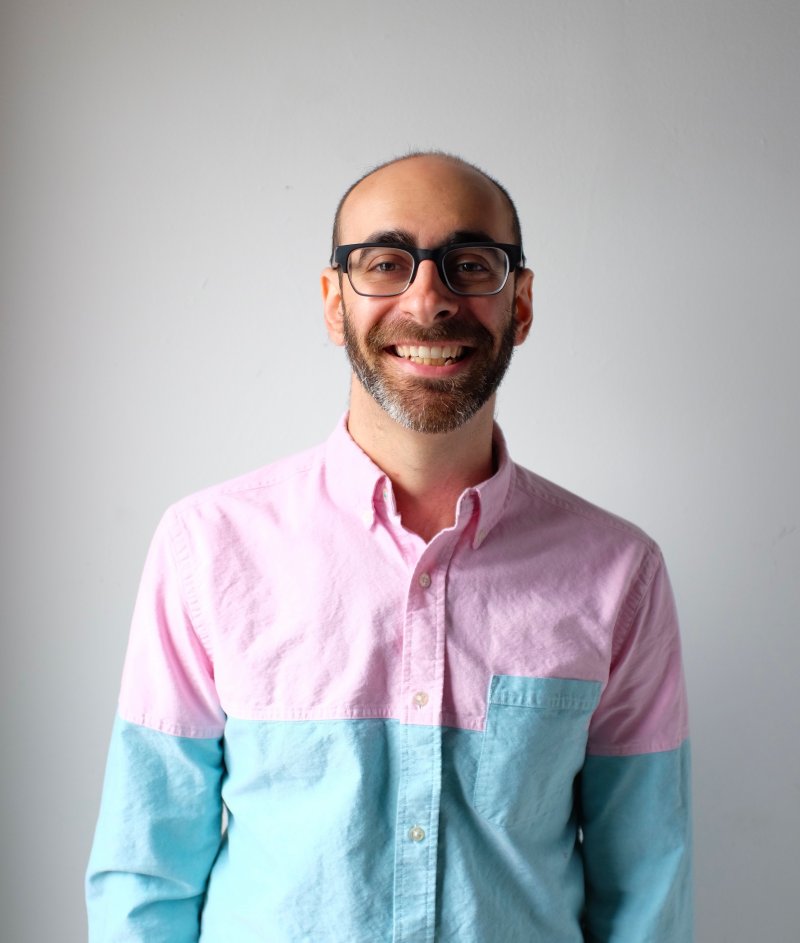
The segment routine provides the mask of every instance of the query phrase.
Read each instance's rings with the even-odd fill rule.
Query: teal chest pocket
[[[490,684],[485,728],[477,770],[474,794],[475,810],[490,822],[507,827],[528,824],[557,816],[566,820],[571,810],[573,783],[584,762],[590,719],[601,694],[601,683],[595,681],[494,675]]]

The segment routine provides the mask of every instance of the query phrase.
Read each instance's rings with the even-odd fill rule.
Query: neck
[[[428,541],[441,530],[453,524],[458,498],[464,490],[485,480],[493,474],[492,438],[494,395],[473,418],[458,428],[449,432],[436,434],[422,433],[407,429],[391,419],[354,378],[352,383],[348,430],[356,443],[390,477],[403,526]]]

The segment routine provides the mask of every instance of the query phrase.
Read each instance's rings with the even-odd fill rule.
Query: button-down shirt
[[[688,943],[691,938],[687,724],[676,615],[660,551],[643,532],[513,463],[495,429],[496,474],[460,495],[453,524],[427,543],[401,526],[390,480],[351,440],[344,420],[324,445],[178,502],[163,518],[152,544],[137,599],[87,886],[91,943],[267,943],[579,943]]]

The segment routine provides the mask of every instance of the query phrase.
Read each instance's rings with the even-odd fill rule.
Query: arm
[[[221,834],[222,712],[216,700],[210,659],[197,631],[197,614],[191,612],[172,548],[174,519],[165,518],[156,534],[146,564],[133,621],[120,698],[119,713],[113,729],[100,812],[87,877],[87,901],[90,943],[189,943],[198,939],[200,911],[210,870],[219,847]]]
[[[580,781],[586,896],[585,926],[587,943],[692,943],[690,773],[685,696],[676,613],[668,579],[659,554],[647,559],[620,614],[610,678],[591,725],[588,754]]]

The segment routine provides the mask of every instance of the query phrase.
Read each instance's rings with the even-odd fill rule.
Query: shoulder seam
[[[266,473],[273,466],[267,466],[260,472],[255,472],[242,477],[249,479],[256,475],[265,475],[254,481],[244,481],[236,479],[206,488],[184,497],[173,504],[172,508],[179,514],[185,509],[197,507],[216,497],[231,496],[273,487],[293,478],[306,474],[314,467],[314,455],[309,455],[306,461],[285,469],[282,474],[275,472],[271,475]]]

